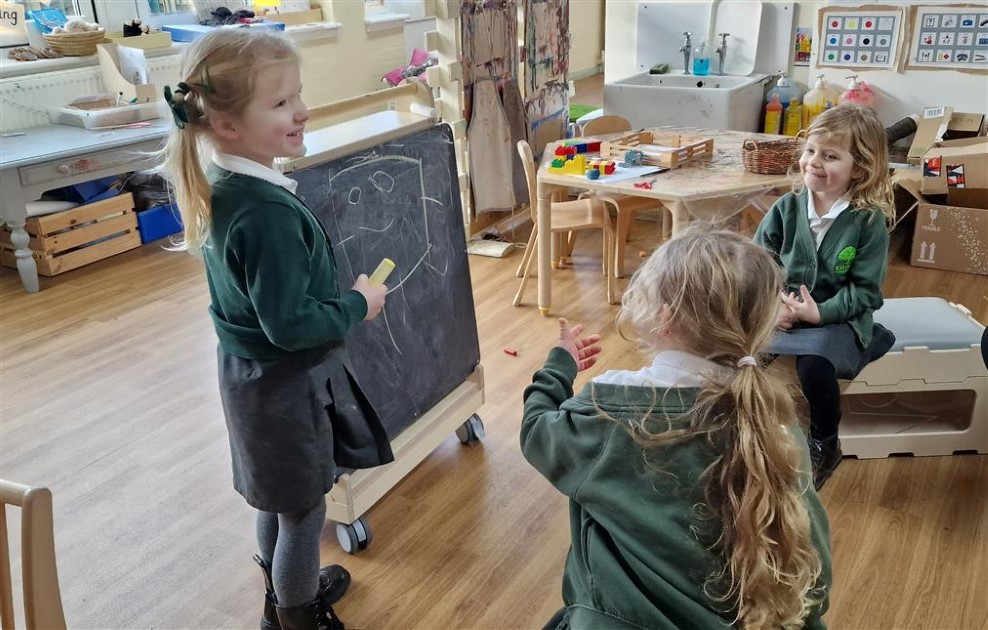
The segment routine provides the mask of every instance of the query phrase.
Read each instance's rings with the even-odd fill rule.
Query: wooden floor
[[[152,245],[53,279],[43,279],[40,294],[24,295],[14,271],[0,270],[0,475],[10,480],[51,486],[54,494],[59,573],[66,615],[71,628],[256,628],[263,595],[260,574],[249,558],[254,551],[253,513],[232,489],[228,446],[216,385],[215,338],[206,310],[208,296],[200,265],[191,257]],[[538,628],[560,605],[560,579],[569,537],[565,501],[522,458],[517,445],[522,391],[554,340],[556,320],[538,315],[532,282],[524,307],[512,308],[518,253],[506,259],[470,258],[488,401],[480,411],[489,436],[480,446],[464,447],[452,435],[368,514],[375,540],[364,554],[347,557],[337,545],[331,523],[324,530],[322,560],[346,564],[355,581],[337,612],[353,628]],[[845,461],[822,494],[830,515],[835,556],[835,585],[827,620],[833,628],[987,628],[988,618],[988,456]],[[606,305],[599,263],[599,242],[590,238],[577,244],[574,269],[554,270],[554,311],[603,333],[605,349],[597,370],[640,366],[643,360],[613,329],[616,307]],[[904,257],[905,234],[896,234],[887,296],[937,295],[967,305],[981,322],[988,321],[988,278],[909,267]],[[638,221],[628,251],[629,266],[654,243],[655,223]],[[519,350],[516,358],[501,352],[506,345]]]

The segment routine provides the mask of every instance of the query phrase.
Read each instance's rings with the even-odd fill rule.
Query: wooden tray
[[[28,246],[37,263],[39,273],[44,276],[53,276],[140,246],[140,241],[132,193],[125,193],[115,197],[57,213],[27,219],[25,229],[31,237]],[[0,264],[16,268],[16,259],[8,230],[0,231]]]
[[[673,132],[660,132],[640,131],[613,140],[601,142],[601,156],[622,162],[628,150],[638,150],[643,152],[643,165],[658,166],[674,169],[682,166],[688,162],[713,155],[713,139],[686,135]]]

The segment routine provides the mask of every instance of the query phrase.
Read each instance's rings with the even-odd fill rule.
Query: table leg
[[[28,247],[30,237],[24,229],[25,221],[8,221],[7,225],[11,230],[11,242],[15,248],[16,263],[22,284],[26,292],[34,293],[39,291],[39,280],[36,261],[34,259],[31,251]]]
[[[551,304],[551,276],[552,238],[550,214],[553,188],[540,182],[537,186],[537,211],[538,233],[537,237],[538,245],[538,304],[540,313],[544,316],[548,316]]]
[[[3,194],[0,198],[0,214],[6,221],[7,226],[11,232],[11,243],[15,249],[16,264],[22,284],[26,292],[34,293],[39,291],[39,281],[36,262],[29,247],[30,237],[24,229],[27,216],[27,200],[16,169],[5,169],[0,172],[0,182],[2,182]]]
[[[672,217],[671,236],[676,236],[682,230],[686,228],[689,222],[689,215],[686,202],[680,201],[663,201],[663,203],[669,211]]]

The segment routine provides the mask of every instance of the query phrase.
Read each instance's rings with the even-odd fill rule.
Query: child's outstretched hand
[[[595,334],[584,337],[580,337],[584,327],[581,323],[570,328],[568,321],[564,318],[559,319],[560,332],[557,347],[564,349],[571,355],[577,364],[579,371],[583,371],[593,366],[596,362],[601,349],[600,344],[600,336]]]
[[[790,308],[798,321],[803,321],[815,325],[820,324],[820,314],[817,304],[811,295],[808,289],[805,285],[800,285],[800,297],[789,294],[789,296],[783,295],[783,303]]]
[[[367,303],[367,313],[363,321],[370,321],[376,318],[384,306],[387,288],[384,284],[372,284],[366,274],[360,274],[357,278],[353,288],[364,296]]]

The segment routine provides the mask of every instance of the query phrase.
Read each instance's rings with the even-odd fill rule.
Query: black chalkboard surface
[[[325,228],[332,244],[341,291],[350,288],[360,273],[370,274],[385,256],[397,264],[386,284],[390,288],[384,309],[377,319],[357,326],[346,341],[359,380],[392,439],[465,381],[479,363],[480,355],[452,135],[449,125],[440,125],[326,163],[313,165],[289,175],[300,183],[297,192]]]

